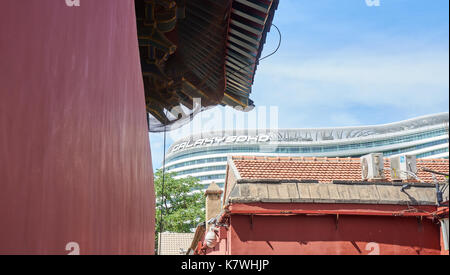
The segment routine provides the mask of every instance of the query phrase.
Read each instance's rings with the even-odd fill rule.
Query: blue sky
[[[403,120],[418,116],[449,111],[449,0],[380,0],[380,6],[368,7],[365,0],[281,0],[274,22],[282,31],[282,45],[277,54],[261,62],[258,68],[251,98],[255,101],[256,106],[278,106],[278,128],[298,128],[348,126],[380,124]],[[154,170],[161,167],[163,155],[163,141],[162,134],[150,134]],[[278,41],[278,34],[274,28],[269,34],[263,55],[270,53],[276,48]],[[167,143],[168,147],[177,136],[169,133]],[[195,120],[208,120],[208,112]],[[218,107],[213,112],[220,112],[223,107]]]

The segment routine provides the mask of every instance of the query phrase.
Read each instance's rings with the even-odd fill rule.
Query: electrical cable
[[[448,188],[449,184],[447,184],[449,183],[445,184],[441,191],[442,192],[446,192],[444,191]]]
[[[272,23],[271,26],[275,27],[277,29],[279,36],[279,40],[277,48],[271,53],[265,56],[250,64],[242,67],[238,70],[235,70],[230,76],[230,77],[235,75],[243,70],[260,62],[261,61],[270,57],[277,53],[280,48],[281,48],[282,40],[282,34],[280,30],[276,25]]]
[[[167,131],[165,127],[164,129],[164,138],[163,147],[164,145],[163,152],[163,158],[162,177],[162,183],[161,190],[162,188],[161,196],[161,200],[160,219],[159,229],[160,233],[159,238],[163,237],[162,236],[163,230],[163,219],[164,205],[167,207],[165,196],[165,179],[166,153],[166,133]],[[160,247],[158,247],[159,252],[160,251]],[[161,243],[161,240],[159,240],[159,243]]]

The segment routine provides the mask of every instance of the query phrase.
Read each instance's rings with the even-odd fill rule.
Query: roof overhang
[[[192,114],[212,106],[223,105],[247,107],[254,105],[249,97],[259,59],[278,4],[279,0],[223,0],[219,1],[207,0],[135,0],[141,63],[148,111],[162,126],[170,125],[177,121],[192,119]],[[201,98],[201,106],[194,105],[194,98]]]

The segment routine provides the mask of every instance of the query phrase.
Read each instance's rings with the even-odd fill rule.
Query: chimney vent
[[[206,232],[209,232],[209,230],[211,226],[208,222],[213,219],[217,217],[220,213],[222,209],[221,196],[223,193],[222,189],[214,182],[213,181],[205,192],[206,200],[206,216],[205,214],[206,222]]]

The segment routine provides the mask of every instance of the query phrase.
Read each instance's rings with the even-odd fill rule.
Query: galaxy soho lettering
[[[219,137],[211,138],[199,139],[195,141],[184,142],[175,146],[172,151],[172,153],[183,150],[203,146],[209,146],[217,144],[221,144],[244,143],[261,143],[270,141],[270,137],[267,135],[261,135],[256,137],[252,136],[239,136]]]

